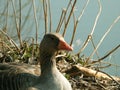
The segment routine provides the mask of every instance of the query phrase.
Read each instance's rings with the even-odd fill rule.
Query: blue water
[[[97,45],[104,34],[108,29],[115,19],[119,16],[120,16],[120,1],[118,0],[101,0],[102,10],[101,14],[98,20],[93,36],[94,44]],[[96,16],[99,10],[99,6],[97,0],[90,0],[88,5],[82,17],[79,22],[76,33],[75,38],[73,44],[74,49],[74,53],[77,53],[80,49],[83,43],[87,38],[88,35],[90,34],[93,27]],[[23,6],[25,5],[22,10],[22,23],[24,26],[21,33],[23,37],[22,36],[23,39],[27,39],[31,37],[35,37],[36,26],[35,24],[33,8],[32,3],[28,3],[29,0],[21,0]],[[108,53],[110,50],[119,44],[120,44],[120,21],[118,21],[113,27],[102,43],[98,49],[99,58],[100,57],[101,57]],[[53,1],[51,0],[51,4],[52,20],[52,30],[53,32],[56,30],[57,26],[62,10],[62,9],[67,7],[68,1],[66,0],[55,0]],[[119,49],[116,51],[107,58],[106,58],[104,62],[115,64],[115,66],[113,64],[112,67],[105,69],[109,74],[116,75],[120,76],[120,53],[120,49]],[[36,7],[37,13],[38,29],[39,29],[38,33],[39,37],[38,35],[39,42],[41,40],[44,34],[44,19],[42,5],[42,0],[35,0]],[[13,37],[16,37],[15,22],[13,14],[12,4],[13,3],[9,2],[9,17],[11,17],[7,20],[8,24],[8,34],[16,40],[18,39]],[[7,2],[7,0],[0,0],[0,28],[2,28],[6,25],[5,21],[6,15],[6,13],[3,13],[3,11]],[[76,17],[77,19],[81,11],[87,0],[77,0],[76,8],[74,13]],[[73,20],[71,17],[70,23],[69,23],[65,37],[65,39],[69,44],[71,39],[73,28]],[[86,48],[82,53],[83,54],[87,56],[89,56],[93,51],[93,47],[91,43],[91,41]],[[17,10],[19,10],[18,3],[19,2],[14,2],[15,4],[15,9]],[[26,17],[27,19],[27,20],[25,24],[23,24]],[[27,15],[30,8],[30,12],[28,18]],[[91,58],[96,59],[97,59],[95,55]],[[63,28],[63,27],[62,25],[61,32],[62,34]],[[16,11],[18,17],[18,11],[17,12]],[[118,67],[116,67],[117,64]],[[12,0],[14,1],[16,0]]]

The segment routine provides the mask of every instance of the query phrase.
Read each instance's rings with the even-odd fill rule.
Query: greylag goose
[[[72,90],[71,86],[69,82],[59,71],[56,66],[55,55],[58,50],[64,50],[71,51],[72,49],[72,47],[67,44],[64,39],[60,34],[56,33],[47,33],[43,38],[40,45],[40,57],[39,59],[40,63],[40,67],[41,73],[37,74],[37,71],[35,74],[34,70],[35,68],[29,66],[31,65],[22,64],[24,65],[10,64],[0,64],[0,90]],[[33,68],[33,72],[32,73],[30,68]]]

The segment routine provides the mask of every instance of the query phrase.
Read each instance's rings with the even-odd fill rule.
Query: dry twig
[[[46,0],[43,0],[43,6],[44,16],[45,28],[45,35],[48,31],[48,6]]]
[[[16,26],[17,33],[20,44],[20,47],[24,46],[22,44],[21,32],[20,27],[19,25],[18,27],[18,23],[17,20],[15,7],[14,2],[15,1],[11,0],[14,13],[15,22]]]
[[[17,45],[12,39],[13,38],[10,38],[6,32],[4,32],[0,27],[0,30],[8,39],[11,44],[15,46],[18,51],[20,51],[19,47]]]
[[[35,2],[36,1],[32,0],[33,7],[34,15],[35,22],[36,26],[36,45],[37,43],[38,39],[37,41],[38,37],[38,23],[36,13],[36,9],[35,5],[36,7]]]
[[[70,7],[72,0],[70,0],[67,6],[67,8],[62,10],[62,13],[57,27],[56,32],[59,32],[64,20],[65,20],[66,15],[69,7]]]
[[[104,56],[99,59],[96,61],[92,61],[92,64],[94,64],[98,62],[100,62],[110,55],[114,52],[119,48],[120,48],[120,44],[114,48]]]
[[[77,21],[76,21],[74,16],[73,16],[75,21],[74,26],[72,37],[70,44],[71,45],[72,45],[75,35],[76,30],[78,23],[83,15],[86,8],[89,2],[89,0],[87,0],[87,1],[82,10],[80,13],[79,17],[78,17]],[[74,14],[73,13],[73,15],[74,15]]]
[[[91,58],[99,47],[103,41],[104,39],[111,30],[114,25],[120,20],[120,16],[118,16],[110,26],[108,30],[107,30],[101,39],[93,52],[89,57],[90,58]]]
[[[71,16],[73,13],[75,5],[77,0],[74,0],[74,2],[71,9],[70,13],[65,24],[63,34],[62,34],[64,38],[66,31],[67,27],[69,23]]]
[[[88,35],[87,39],[84,43],[82,47],[77,54],[78,55],[85,49],[91,39],[91,38],[93,34],[98,21],[100,15],[102,10],[102,6],[100,0],[98,0],[99,8],[99,10],[94,23],[92,30],[90,34],[91,35]]]

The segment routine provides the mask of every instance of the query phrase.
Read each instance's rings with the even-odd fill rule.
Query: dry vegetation
[[[57,65],[59,69],[70,81],[74,90],[99,90],[97,89],[104,90],[120,90],[120,78],[115,77],[107,74],[107,73],[100,71],[100,68],[96,66],[100,64],[101,64],[103,60],[115,51],[120,47],[120,44],[107,53],[107,54],[100,58],[91,61],[91,57],[95,54],[97,55],[97,50],[103,41],[104,39],[111,30],[114,25],[120,20],[120,16],[118,16],[110,26],[97,45],[94,45],[93,38],[94,31],[98,21],[100,15],[102,10],[102,6],[101,5],[100,0],[98,0],[99,8],[98,14],[97,15],[92,29],[86,40],[87,41],[84,41],[83,45],[80,49],[76,54],[72,53],[64,52],[59,52],[57,56],[56,55]],[[0,61],[1,63],[12,62],[26,63],[33,64],[37,64],[38,55],[39,51],[38,50],[39,46],[38,41],[38,20],[36,14],[35,0],[30,1],[25,5],[30,4],[31,4],[33,12],[34,12],[34,23],[36,27],[36,31],[35,40],[32,38],[31,42],[29,43],[26,41],[22,40],[22,37],[21,32],[23,27],[22,27],[27,21],[27,19],[23,20],[24,23],[22,25],[21,19],[22,21],[21,12],[22,14],[21,9],[26,6],[22,5],[21,4],[21,0],[19,0],[19,4],[18,6],[19,10],[16,10],[15,6],[15,2],[12,0],[7,0],[5,8],[5,10],[3,10],[3,13],[6,13],[5,18],[6,23],[4,27],[0,29]],[[66,34],[67,28],[71,18],[74,18],[73,23],[74,21],[74,27],[70,45],[74,44],[73,43],[77,28],[77,26],[86,8],[89,3],[89,0],[87,0],[87,1],[82,10],[80,13],[79,17],[75,17],[74,9],[77,2],[77,0],[70,0],[66,8],[62,10],[61,16],[57,27],[56,32],[60,32],[62,26],[64,27],[62,35],[65,36]],[[50,2],[49,0],[44,0],[40,2],[43,4],[44,19],[45,33],[50,32],[52,32],[52,16]],[[8,34],[9,28],[7,28],[8,23],[7,21],[10,17],[8,13],[9,11],[9,6],[7,6],[11,3],[12,4],[13,14],[12,16],[14,19],[17,35],[18,40],[20,45],[18,46],[11,36]],[[82,56],[81,54],[90,42],[92,42],[94,49],[90,56]],[[108,67],[112,64],[108,64],[105,68],[110,68]],[[29,15],[30,11],[28,14]]]

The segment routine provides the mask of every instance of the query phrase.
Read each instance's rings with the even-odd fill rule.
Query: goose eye
[[[54,40],[53,36],[52,38],[51,36],[51,40]]]

